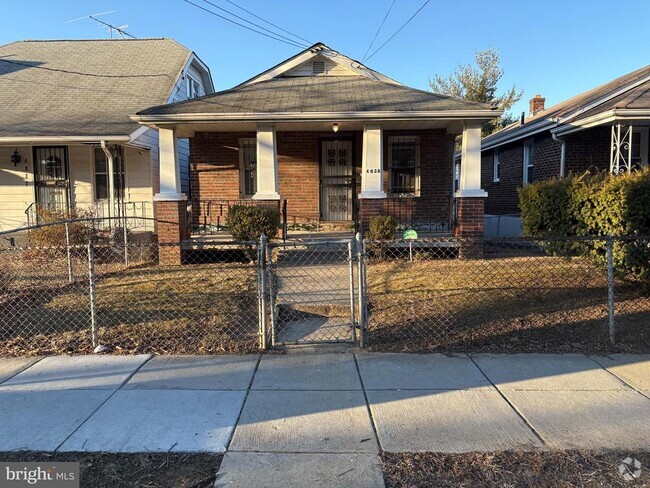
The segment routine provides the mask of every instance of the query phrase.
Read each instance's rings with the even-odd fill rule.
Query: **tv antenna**
[[[69,23],[87,19],[91,19],[100,24],[107,27],[111,39],[113,39],[114,33],[119,36],[123,39],[127,37],[134,39],[137,38],[124,30],[128,28],[128,24],[123,25],[119,27],[99,19],[97,17],[117,12],[115,11],[109,11],[107,12],[98,13],[66,21],[65,23]]]

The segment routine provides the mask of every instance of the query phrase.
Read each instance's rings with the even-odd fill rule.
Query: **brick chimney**
[[[529,101],[530,107],[530,113],[532,117],[545,109],[545,99],[539,93],[533,98]]]

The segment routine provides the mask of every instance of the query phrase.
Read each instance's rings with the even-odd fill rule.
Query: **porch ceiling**
[[[256,132],[257,124],[252,121],[225,121],[227,122],[182,123],[176,125],[177,136],[183,138],[192,137],[198,132]],[[289,122],[278,122],[274,124],[277,131],[312,131],[323,132],[332,131],[332,123],[338,123],[340,132],[353,131],[362,131],[365,123],[374,123],[370,120],[356,120],[344,121],[333,119],[329,121]],[[378,120],[373,122],[381,123],[383,130],[407,130],[430,129],[446,129],[448,133],[457,134],[462,133],[463,125],[463,120],[451,120],[438,119],[434,120],[400,120],[386,121]]]

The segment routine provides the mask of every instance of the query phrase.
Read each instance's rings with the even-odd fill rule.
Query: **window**
[[[388,149],[389,190],[391,194],[398,196],[419,196],[420,190],[420,147],[419,138],[414,136],[407,137],[389,137]]]
[[[186,76],[186,80],[187,96],[189,98],[195,98],[200,96],[200,84],[196,80],[189,76]]]
[[[534,147],[532,141],[528,141],[524,143],[523,150],[523,181],[524,185],[532,183],[534,181],[533,177],[534,155]]]
[[[500,180],[500,167],[499,152],[496,148],[493,153],[493,182],[499,182]]]
[[[108,199],[109,189],[108,161],[106,155],[101,147],[94,147],[94,154],[95,191],[95,200],[104,200]],[[114,155],[113,161],[114,183],[114,198],[123,198],[125,185],[125,167],[122,155],[122,150],[120,146],[111,149]]]
[[[257,147],[256,147],[256,138],[239,139],[240,174],[240,191],[243,198],[249,198],[255,195],[257,186],[256,185]]]
[[[631,167],[637,169],[647,165],[648,163],[648,136],[649,134],[647,126],[642,128],[634,128],[632,134],[632,142]]]
[[[454,192],[456,192],[460,190],[460,179],[461,167],[461,163],[460,159],[457,159],[454,165]]]

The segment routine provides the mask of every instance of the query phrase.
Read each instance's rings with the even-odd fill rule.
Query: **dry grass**
[[[605,273],[584,259],[568,259],[539,255],[463,259],[420,259],[410,263],[402,259],[371,262],[368,267],[370,317],[369,321],[371,346],[376,350],[423,351],[551,352],[643,352],[650,350],[650,299],[635,283],[620,282],[616,288],[618,344],[614,347],[609,343],[607,311],[607,286]]]
[[[124,271],[120,265],[101,264],[97,267],[96,304],[99,340],[114,353],[159,353],[189,354],[240,353],[256,350],[257,344],[258,309],[255,266],[236,262],[165,267],[152,265],[132,267]],[[23,265],[19,281],[12,284],[14,290],[0,299],[0,315],[3,319],[0,355],[80,354],[92,352],[90,302],[88,294],[88,279],[80,271],[75,273],[75,283],[69,284],[57,269],[54,280],[43,279],[43,271],[36,271],[31,275]],[[36,274],[41,280],[32,279]]]
[[[441,488],[454,487],[473,488],[494,487],[513,488],[626,487],[650,487],[650,475],[646,472],[642,473],[641,478],[634,482],[625,481],[619,474],[618,468],[622,460],[630,456],[639,460],[644,468],[650,465],[650,452],[592,451],[552,451],[518,452],[507,451],[494,453],[473,453],[455,454],[433,453],[404,454],[386,453],[381,454],[386,488],[422,488],[437,487]]]
[[[8,452],[2,452],[0,456],[1,462],[80,462],[80,488],[205,488],[212,487],[222,459],[221,454],[181,454],[173,453],[151,454],[73,453]]]

